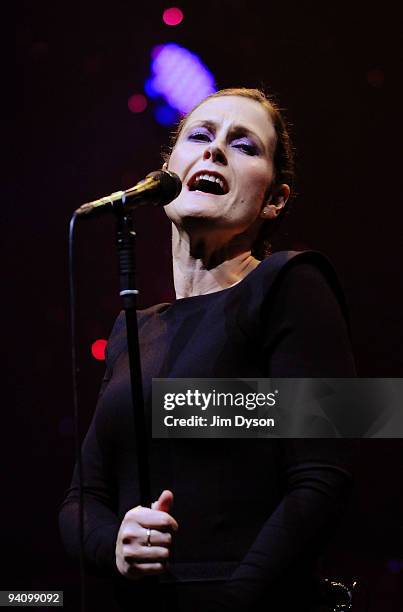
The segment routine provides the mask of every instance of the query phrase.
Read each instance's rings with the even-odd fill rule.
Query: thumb
[[[172,507],[174,498],[173,493],[169,490],[164,490],[157,501],[152,503],[152,509],[161,511],[169,513]]]

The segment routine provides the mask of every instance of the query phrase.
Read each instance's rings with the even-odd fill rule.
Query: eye
[[[243,152],[249,155],[257,155],[259,151],[255,144],[252,143],[248,140],[242,139],[238,139],[234,141],[233,142],[233,147],[239,149]]]
[[[188,137],[189,141],[190,140],[205,142],[209,142],[211,139],[210,134],[207,132],[197,130],[190,133]]]

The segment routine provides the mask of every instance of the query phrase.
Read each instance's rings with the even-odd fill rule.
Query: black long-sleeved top
[[[259,609],[267,602],[286,601],[284,609],[293,609],[292,601],[297,591],[299,610],[303,610],[304,585],[317,556],[337,522],[350,486],[348,460],[342,440],[264,440],[152,440],[150,460],[154,500],[165,487],[174,491],[175,500],[172,512],[180,526],[172,553],[168,582],[183,584],[196,581],[216,585],[210,609]],[[171,304],[161,304],[138,313],[141,354],[146,411],[150,411],[152,378],[187,377],[201,378],[308,377],[352,377],[355,373],[348,335],[343,297],[332,267],[322,255],[312,252],[280,252],[269,257],[237,285],[217,292],[178,300]],[[107,348],[107,368],[95,414],[83,445],[85,492],[85,549],[88,562],[116,578],[115,545],[120,524],[126,512],[138,504],[138,495],[124,317],[120,315],[115,324]],[[77,555],[78,492],[76,473],[61,510],[60,521],[65,548]],[[119,578],[127,602],[139,601],[141,586]],[[200,595],[189,604],[183,609],[197,610]],[[181,609],[178,601],[172,609]],[[290,579],[296,587],[290,589]]]

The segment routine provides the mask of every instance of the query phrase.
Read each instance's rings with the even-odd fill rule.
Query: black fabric
[[[349,444],[342,440],[191,440],[152,440],[150,459],[154,500],[166,488],[173,490],[176,502],[172,512],[180,526],[174,545],[165,589],[169,610],[240,610],[291,609],[305,610],[312,593],[310,576],[317,557],[335,527],[350,490]],[[178,300],[172,304],[161,304],[138,313],[144,391],[149,418],[152,377],[350,377],[355,375],[342,292],[328,259],[316,252],[278,252],[267,259],[237,285],[219,292]],[[115,566],[115,543],[121,521],[128,510],[138,504],[138,497],[124,319],[123,312],[115,323],[107,348],[107,368],[94,418],[83,445],[85,492],[85,540],[87,563],[116,579],[119,600],[126,602],[127,610],[136,610],[145,587],[121,578]],[[68,552],[77,556],[78,493],[76,472],[60,513],[61,533]],[[194,599],[194,608],[189,608],[189,597]]]

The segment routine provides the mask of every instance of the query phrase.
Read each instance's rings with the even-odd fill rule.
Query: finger
[[[125,517],[127,522],[133,521],[139,523],[142,527],[164,531],[170,530],[177,531],[178,529],[178,524],[174,518],[169,514],[165,512],[148,508],[141,507],[132,510],[127,513]]]
[[[154,546],[143,546],[137,547],[135,552],[129,547],[124,546],[123,551],[122,550],[124,559],[130,565],[134,564],[155,563],[164,563],[169,557],[169,551],[166,547]]]
[[[172,536],[170,532],[162,532],[154,529],[150,529],[150,534],[148,537],[148,530],[143,531],[143,545],[148,546],[160,546],[169,547],[172,543]]]
[[[155,507],[153,503],[153,509],[159,510],[162,511],[167,512],[169,513],[172,507],[174,498],[173,493],[169,490],[164,490],[155,504]]]
[[[144,537],[144,529],[141,525],[134,521],[130,522],[126,522],[121,531],[121,540],[123,544],[129,544],[133,540],[138,540],[143,541]]]

